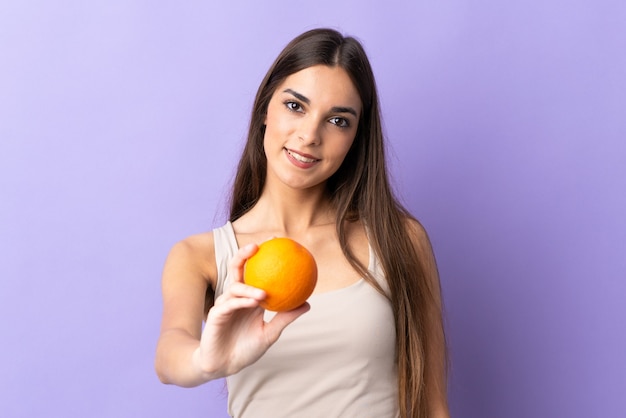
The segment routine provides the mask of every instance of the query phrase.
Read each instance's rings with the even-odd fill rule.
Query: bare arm
[[[422,263],[425,275],[429,285],[430,297],[433,303],[429,304],[427,315],[427,345],[425,349],[426,353],[426,372],[425,376],[428,402],[429,417],[440,418],[450,418],[447,400],[447,356],[443,320],[442,315],[443,307],[439,277],[435,259],[429,239],[425,230],[422,225],[415,221],[409,221],[408,228],[416,250],[418,258]]]
[[[182,386],[194,386],[210,380],[212,376],[205,375],[194,363],[194,353],[199,345],[203,321],[204,297],[211,280],[210,274],[215,270],[214,264],[203,262],[201,256],[202,250],[212,251],[212,241],[197,236],[189,238],[176,244],[170,251],[163,270],[162,284],[163,309],[160,335],[157,346],[155,366],[158,377],[164,383],[170,383]],[[210,252],[204,257],[210,257]]]
[[[278,338],[285,327],[308,309],[307,304],[293,311],[279,313],[268,324],[263,321],[263,310],[258,304],[266,296],[263,291],[243,284],[242,271],[245,261],[258,250],[255,245],[244,246],[231,261],[229,271],[234,281],[215,302],[207,317],[204,330],[202,326],[205,294],[208,287],[215,282],[215,266],[212,236],[192,237],[175,245],[169,255],[164,269],[162,282],[163,300],[163,313],[160,337],[157,346],[155,367],[161,382],[186,387],[196,386],[208,381],[235,373],[258,359]]]

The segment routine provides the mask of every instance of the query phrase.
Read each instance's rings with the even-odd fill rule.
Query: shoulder
[[[162,329],[182,329],[199,338],[199,324],[205,317],[208,305],[207,301],[215,281],[215,263],[213,253],[213,235],[210,231],[185,238],[172,246],[166,260],[161,281],[163,304]]]
[[[412,217],[406,216],[404,219],[404,226],[407,233],[412,242],[416,247],[421,248],[426,247],[424,246],[430,247],[430,240],[427,232],[425,228],[419,221]]]
[[[424,226],[419,221],[414,218],[407,216],[404,221],[407,234],[415,250],[418,259],[427,270],[434,272],[437,270],[435,258],[431,242],[428,234]]]
[[[179,258],[183,258],[189,261],[194,261],[202,263],[202,261],[207,259],[207,255],[212,255],[214,252],[214,243],[213,232],[205,232],[198,234],[192,235],[174,244],[170,251],[169,257]]]
[[[216,274],[215,249],[213,232],[205,232],[198,234],[192,235],[174,244],[170,250],[166,261],[165,270],[174,272],[177,277],[191,277],[208,281],[212,285],[214,285]]]

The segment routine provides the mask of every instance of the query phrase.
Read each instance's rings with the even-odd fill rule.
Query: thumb
[[[306,302],[299,307],[289,311],[279,312],[266,324],[265,329],[267,339],[270,344],[272,344],[277,341],[284,329],[302,315],[310,310],[310,306],[308,302]]]

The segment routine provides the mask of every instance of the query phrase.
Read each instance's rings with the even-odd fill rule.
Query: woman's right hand
[[[198,349],[194,352],[193,361],[200,370],[211,378],[224,377],[235,373],[258,360],[279,337],[285,327],[310,309],[308,302],[291,311],[279,312],[268,322],[264,322],[264,309],[258,304],[267,296],[263,290],[244,284],[243,279],[243,268],[247,259],[258,251],[258,245],[251,244],[241,248],[229,263],[229,276],[231,284],[224,289],[224,293],[216,299],[214,305],[209,311]]]

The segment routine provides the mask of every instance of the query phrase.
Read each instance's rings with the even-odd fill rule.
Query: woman
[[[433,254],[424,228],[395,200],[388,180],[375,81],[367,56],[358,41],[332,30],[318,29],[301,34],[282,51],[263,80],[255,99],[247,142],[235,177],[229,222],[221,228],[185,239],[173,247],[163,271],[164,311],[156,358],[156,370],[162,382],[191,387],[226,376],[229,390],[229,413],[236,417],[322,416],[329,417],[449,417],[446,396],[446,359],[439,280]],[[242,283],[242,270],[246,260],[258,250],[257,244],[273,236],[288,236],[311,250],[318,265],[318,284],[309,302],[290,312],[268,313],[258,306],[266,294]]]

